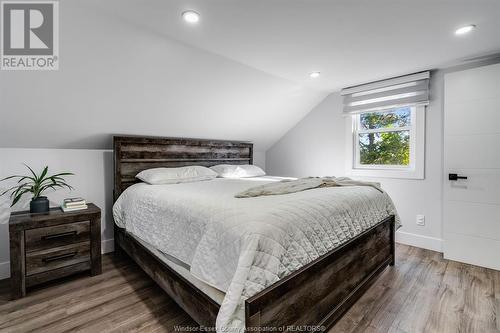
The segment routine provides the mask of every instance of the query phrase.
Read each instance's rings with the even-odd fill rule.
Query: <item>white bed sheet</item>
[[[370,187],[340,187],[315,189],[291,194],[250,198],[234,198],[235,194],[254,186],[282,179],[275,177],[256,177],[243,179],[217,179],[192,183],[161,185],[136,184],[127,189],[116,202],[113,210],[115,222],[132,234],[158,249],[190,266],[190,273],[203,282],[225,293],[216,324],[218,331],[239,330],[244,329],[244,300],[374,225],[391,214],[396,214],[394,206],[388,195]]]

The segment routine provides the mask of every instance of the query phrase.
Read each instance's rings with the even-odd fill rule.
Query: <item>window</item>
[[[424,166],[423,159],[425,110],[425,106],[408,106],[393,108],[388,110],[372,112],[364,112],[353,115],[352,134],[352,174],[360,176],[407,178],[423,179],[424,174]]]
[[[424,179],[424,173],[425,107],[429,102],[429,88],[430,72],[426,71],[374,82],[342,89],[341,94],[343,98],[343,113],[350,121],[348,154],[353,156],[347,160],[352,175],[357,176],[403,178]]]
[[[407,167],[410,163],[410,140],[412,108],[406,107],[391,110],[387,112],[369,112],[356,115],[357,142],[356,153],[356,167],[363,167],[367,166],[371,167],[378,166]]]

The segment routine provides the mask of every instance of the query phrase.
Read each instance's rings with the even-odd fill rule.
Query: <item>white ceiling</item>
[[[66,0],[60,2],[60,65],[58,71],[0,71],[0,147],[15,148],[81,148],[94,149],[111,148],[111,134],[151,135],[253,141],[256,151],[265,151],[325,97],[325,93],[267,73],[193,46],[188,45],[129,20],[124,20],[112,12],[97,9],[90,0]]]
[[[159,33],[166,34],[185,43],[207,50],[268,73],[322,90],[333,91],[348,86],[413,72],[457,64],[465,58],[479,56],[500,51],[500,1],[496,0],[332,0],[328,1],[310,0],[153,0],[146,1],[126,0],[98,1],[100,6],[139,24],[147,26]],[[195,26],[185,25],[179,14],[186,9],[192,9],[201,13],[201,21]],[[472,23],[479,27],[470,35],[458,37],[454,35],[455,28]],[[321,71],[321,77],[314,80],[308,77],[310,71]]]
[[[136,134],[244,140],[254,141],[257,150],[267,150],[328,94],[343,87],[412,72],[454,64],[464,58],[493,53],[500,50],[500,0],[443,1],[435,0],[370,0],[364,1],[272,0],[66,0],[60,2],[60,70],[56,72],[0,72],[0,147],[81,148],[110,148],[110,134]],[[193,9],[202,14],[199,25],[191,26],[181,20],[181,11]],[[478,29],[468,36],[457,37],[452,33],[459,25],[477,23]],[[322,71],[321,77],[314,80],[307,75],[311,71]]]

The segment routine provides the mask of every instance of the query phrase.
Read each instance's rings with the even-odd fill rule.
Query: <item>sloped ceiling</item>
[[[266,150],[301,119],[330,92],[347,86],[422,70],[457,64],[468,58],[497,52],[500,48],[500,40],[497,36],[500,29],[500,2],[496,0],[411,0],[319,1],[293,0],[105,0],[66,0],[60,2],[60,70],[56,72],[0,72],[0,147],[109,148],[111,133],[199,137],[247,140],[255,141],[257,150]],[[197,26],[185,25],[179,14],[187,8],[201,12],[202,18]],[[457,27],[471,22],[479,26],[472,35],[457,37],[452,33]],[[311,80],[307,74],[315,69],[323,72],[319,79]]]
[[[466,58],[485,55],[500,51],[500,1],[496,0],[253,0],[150,0],[146,1],[130,0],[92,0],[103,10],[149,27],[153,30],[271,74],[311,87],[332,92],[348,86],[418,71],[459,64]],[[192,8],[201,14],[201,21],[195,27],[183,24],[179,13]],[[458,37],[453,34],[456,29],[467,24],[474,24],[478,27],[472,34]],[[307,74],[312,71],[322,71],[320,79],[311,80]]]
[[[324,98],[326,93],[256,69],[221,56],[183,43],[147,27],[97,9],[93,6],[80,6],[76,0],[60,1],[60,70],[47,72],[39,71],[0,71],[0,147],[59,148],[76,148],[99,149],[111,147],[111,133],[242,140],[254,141],[257,151],[264,151],[298,121],[315,105]]]

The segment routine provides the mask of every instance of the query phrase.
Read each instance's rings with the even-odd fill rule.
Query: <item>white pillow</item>
[[[213,179],[217,177],[217,173],[206,167],[200,166],[185,166],[187,167],[169,168],[154,168],[145,170],[136,175],[137,178],[147,183],[152,185],[181,183],[188,182],[193,182]]]
[[[254,165],[232,165],[222,164],[220,165],[213,166],[209,168],[213,170],[218,174],[219,177],[226,178],[241,178],[250,177],[263,176],[267,174],[259,167]]]

